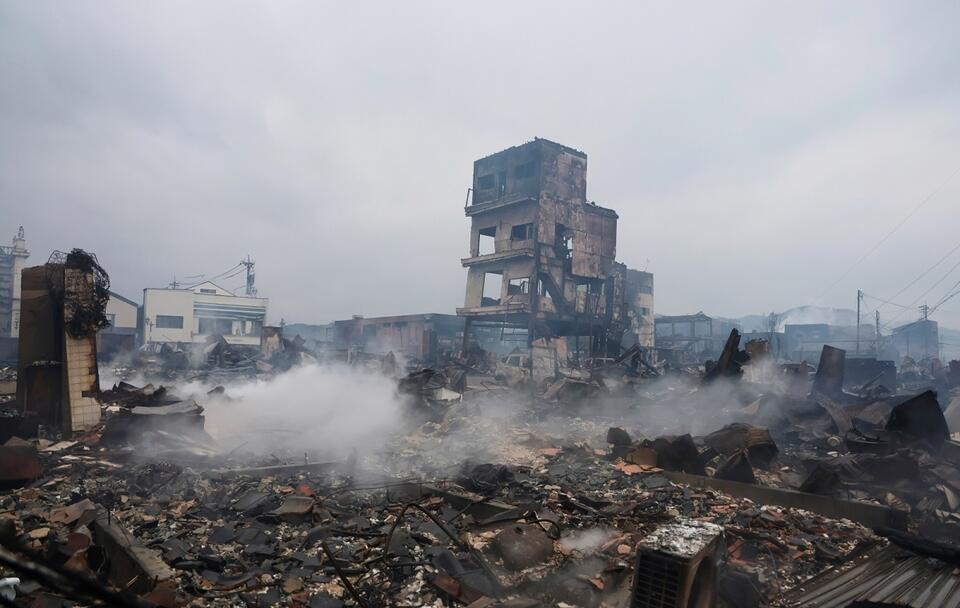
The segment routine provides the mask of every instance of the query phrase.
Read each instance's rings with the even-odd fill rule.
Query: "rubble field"
[[[215,439],[205,408],[242,411],[244,374],[226,372],[212,378],[224,384],[198,392],[193,371],[166,375],[169,385],[117,383],[100,394],[103,421],[91,431],[65,438],[41,432],[38,438],[9,437],[0,449],[0,590],[4,605],[44,607],[94,605],[151,606],[688,606],[847,606],[859,600],[896,605],[950,606],[960,604],[960,498],[957,445],[946,422],[960,401],[943,408],[935,391],[900,395],[868,386],[855,394],[840,390],[822,363],[810,391],[775,377],[764,383],[744,380],[739,363],[704,374],[653,375],[623,359],[594,370],[565,373],[541,387],[478,362],[400,372],[393,356],[364,362],[371,377],[391,376],[401,414],[390,431],[344,450],[321,445],[305,452],[282,440],[265,449]],[[256,376],[266,369],[215,342],[209,361]],[[284,368],[318,363],[284,360]],[[909,578],[898,569],[910,564]]]

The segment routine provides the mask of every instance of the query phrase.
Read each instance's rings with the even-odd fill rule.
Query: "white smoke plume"
[[[395,382],[379,374],[341,365],[313,365],[301,366],[270,379],[245,382],[227,385],[225,395],[206,395],[209,386],[193,383],[174,389],[177,394],[194,398],[205,407],[206,431],[216,439],[224,450],[235,450],[257,454],[310,454],[312,458],[342,459],[354,450],[360,453],[376,448],[401,422],[403,403],[396,393]]]

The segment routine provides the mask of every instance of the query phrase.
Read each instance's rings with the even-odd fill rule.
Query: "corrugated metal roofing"
[[[821,573],[794,589],[788,596],[788,603],[793,606],[825,608],[845,608],[855,602],[868,602],[916,608],[960,608],[960,570],[940,560],[921,556],[893,545],[869,552],[855,559],[853,565],[845,564]]]

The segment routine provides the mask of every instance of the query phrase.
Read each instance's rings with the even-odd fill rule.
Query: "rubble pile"
[[[779,378],[758,383],[742,353],[721,359],[707,376],[661,374],[625,357],[559,376],[540,387],[496,378],[498,366],[476,367],[460,363],[405,372],[394,356],[356,363],[394,379],[403,421],[389,434],[324,461],[279,444],[267,452],[223,447],[207,433],[202,395],[162,385],[120,382],[100,394],[103,420],[94,430],[70,437],[10,438],[1,448],[0,575],[17,577],[16,605],[61,606],[98,602],[135,606],[621,606],[662,591],[663,563],[682,564],[680,578],[702,570],[710,582],[677,586],[677,594],[707,593],[723,606],[800,606],[830,581],[870,569],[872,563],[917,554],[950,584],[960,513],[957,453],[949,421],[959,407],[943,409],[936,394],[845,393],[822,362],[817,390],[797,392]],[[296,365],[301,358],[296,344],[256,357],[252,367]],[[206,395],[231,408],[229,381]],[[227,362],[230,349],[216,341],[208,354]]]
[[[0,517],[8,518],[5,551],[43,560],[71,573],[85,575],[159,605],[263,606],[446,605],[451,601],[468,604],[484,598],[514,606],[547,604],[596,605],[620,601],[629,595],[636,543],[661,525],[681,517],[724,525],[729,559],[726,566],[756,585],[761,597],[772,597],[846,554],[870,534],[860,526],[796,510],[765,507],[708,490],[697,490],[672,483],[654,466],[636,474],[618,467],[604,451],[583,446],[536,450],[539,466],[469,464],[450,480],[369,479],[342,462],[326,470],[293,464],[232,472],[219,469],[200,471],[165,461],[141,463],[91,436],[72,443],[46,445],[38,452],[46,474],[28,487],[6,492],[0,504]],[[18,592],[58,606],[59,596],[86,593],[69,586],[56,590],[27,580]]]

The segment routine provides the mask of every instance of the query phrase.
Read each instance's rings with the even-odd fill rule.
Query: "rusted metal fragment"
[[[746,450],[749,455],[751,463],[763,467],[768,466],[778,453],[778,449],[767,429],[744,423],[736,422],[727,425],[703,438],[704,444],[727,456],[732,455],[741,450]]]
[[[937,400],[936,392],[928,390],[894,407],[886,426],[887,430],[896,430],[917,438],[938,442],[949,439],[950,435],[945,418]]]
[[[845,357],[846,351],[825,344],[821,352],[820,360],[815,377],[813,387],[813,392],[828,396],[840,395],[842,391],[844,376]]]
[[[511,570],[522,570],[544,562],[553,554],[554,550],[553,542],[542,528],[536,525],[518,525],[507,526],[494,537],[492,545],[503,561],[504,565]]]
[[[24,445],[12,440],[5,445],[0,447],[0,483],[10,485],[25,483],[38,478],[42,475],[42,467],[37,456],[37,449],[31,444]]]
[[[720,356],[718,360],[714,366],[708,370],[704,376],[704,382],[710,382],[720,377],[739,378],[742,374],[742,364],[749,361],[750,357],[748,353],[739,349],[741,334],[737,329],[732,329],[726,341]]]

